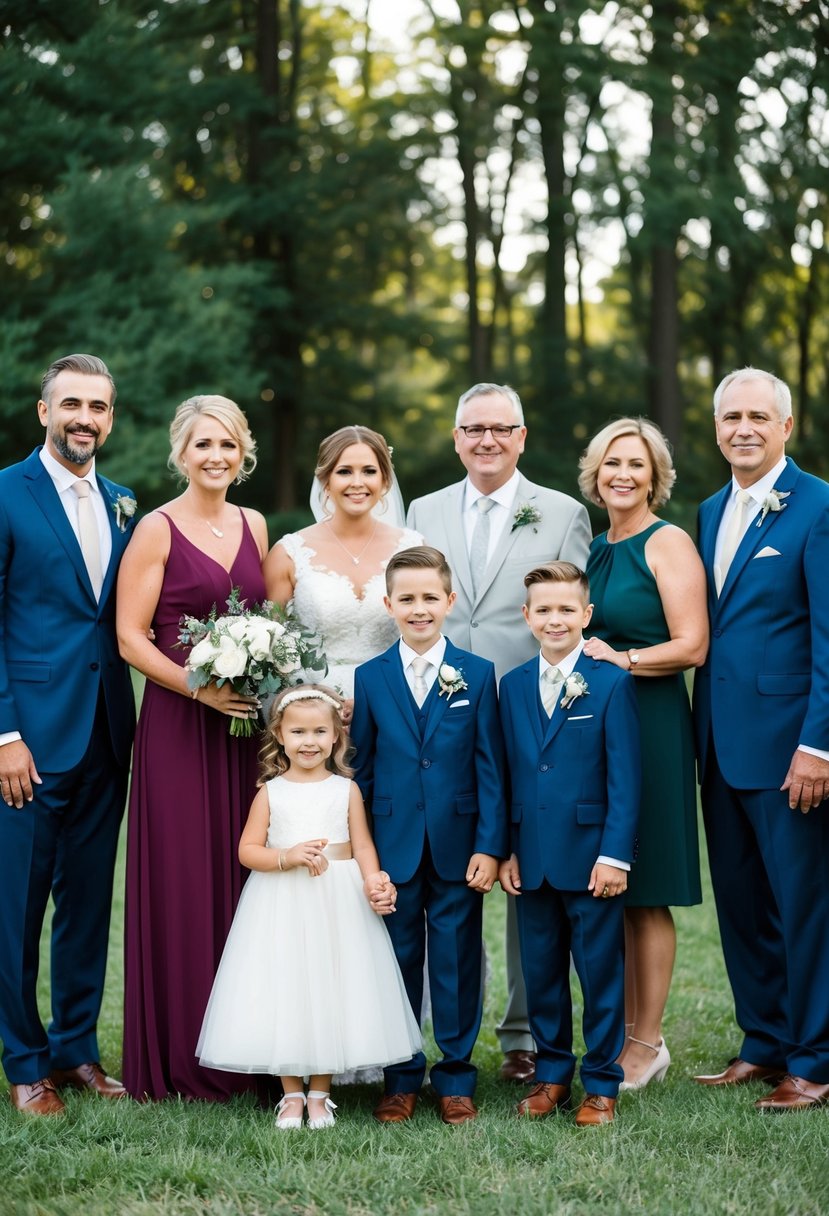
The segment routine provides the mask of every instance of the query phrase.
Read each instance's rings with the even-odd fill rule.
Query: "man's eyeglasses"
[[[472,425],[460,426],[456,429],[463,431],[467,438],[475,440],[483,438],[488,430],[493,438],[501,440],[509,439],[512,432],[516,429],[520,429],[521,424],[516,424],[508,425],[500,424],[489,426],[474,424]]]

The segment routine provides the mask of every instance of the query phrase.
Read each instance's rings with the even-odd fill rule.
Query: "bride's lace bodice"
[[[384,607],[385,581],[384,572],[379,572],[366,582],[362,598],[358,596],[350,579],[346,576],[315,563],[316,552],[306,544],[299,533],[282,536],[279,542],[293,560],[295,569],[294,609],[299,620],[322,635],[329,669],[326,681],[339,687],[345,696],[353,696],[354,668],[387,649],[398,637],[397,627]],[[404,528],[393,553],[424,543],[420,534]]]

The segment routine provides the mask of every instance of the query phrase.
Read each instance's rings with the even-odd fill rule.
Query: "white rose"
[[[270,655],[271,637],[267,623],[263,623],[263,627],[251,626],[246,639],[249,652],[252,658],[258,661],[262,661]]]
[[[222,637],[220,645],[220,651],[213,663],[213,672],[217,677],[231,679],[242,675],[245,671],[247,663],[247,654],[243,648],[236,645],[231,637]]]
[[[274,664],[279,672],[284,675],[290,674],[300,669],[302,665],[298,653],[295,649],[285,647],[281,652],[274,656]]]
[[[272,635],[275,639],[281,637],[286,631],[285,626],[278,621],[274,620],[269,622],[272,631]]]
[[[236,642],[244,642],[248,627],[248,619],[244,617],[233,617],[231,618],[224,618],[221,631],[224,636],[228,636]]]
[[[442,681],[447,684],[451,684],[460,678],[460,674],[457,669],[448,664],[442,664],[439,670],[439,676]]]
[[[188,668],[193,669],[210,665],[219,653],[219,649],[212,636],[208,635],[196,644],[190,652],[187,662]]]

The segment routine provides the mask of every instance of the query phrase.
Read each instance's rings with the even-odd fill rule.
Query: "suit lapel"
[[[742,571],[755,554],[768,543],[768,539],[785,510],[781,510],[776,512],[769,511],[764,519],[760,523],[760,512],[750,523],[735,554],[719,597],[720,604],[726,601]],[[790,458],[785,468],[775,484],[775,489],[792,495],[799,471]],[[788,504],[792,500],[786,499],[786,509],[790,509]]]
[[[494,551],[488,563],[475,596],[475,603],[480,602],[499,573],[505,561],[519,540],[522,528],[513,528],[514,520],[510,517],[505,525]],[[536,498],[535,487],[520,474],[513,507],[525,504],[532,506]]]
[[[112,591],[121,557],[129,539],[129,529],[122,530],[117,526],[116,513],[114,509],[115,496],[115,488],[112,483],[96,475],[99,488],[106,508],[112,543],[110,557],[103,583],[99,602],[103,603]]]
[[[447,711],[452,700],[447,694],[441,695],[437,678],[426,703],[427,717],[423,734],[423,743],[425,744],[438,727]],[[459,670],[462,668],[462,656],[447,638],[443,662],[448,664]],[[460,694],[452,694],[453,697],[464,696]],[[463,676],[466,680],[466,672]]]
[[[28,481],[29,489],[33,499],[62,545],[85,590],[94,601],[95,597],[78,541],[68,519],[59,495],[52,480],[35,452],[26,463],[24,474]]]
[[[419,745],[421,739],[419,727],[414,712],[411,694],[403,670],[398,643],[394,643],[381,657],[381,668],[392,699],[391,703],[399,705],[402,716]]]
[[[539,677],[539,659],[535,656],[522,667],[522,689],[525,705],[526,718],[531,724],[539,750],[544,746],[544,735],[539,717],[538,705],[539,697],[538,689]]]
[[[570,709],[565,710],[561,709],[561,701],[564,695],[564,684],[561,685],[557,704],[545,733],[544,742],[545,749],[551,744],[567,719]],[[588,686],[587,672],[596,665],[594,661],[586,657],[582,651],[573,669],[573,673],[579,672],[584,678]]]

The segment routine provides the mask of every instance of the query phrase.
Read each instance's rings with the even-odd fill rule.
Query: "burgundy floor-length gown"
[[[256,787],[258,740],[230,737],[229,717],[147,680],[137,730],[129,811],[125,927],[125,1014],[123,1080],[129,1092],[138,1100],[178,1094],[191,1099],[221,1100],[256,1087],[254,1078],[202,1068],[194,1055],[201,1023],[246,873],[237,860],[238,843]],[[182,666],[188,652],[175,648],[182,614],[204,618],[215,603],[221,611],[234,585],[250,605],[266,598],[258,548],[243,516],[242,542],[229,572],[185,538],[170,519],[171,546],[153,626],[157,647]]]

